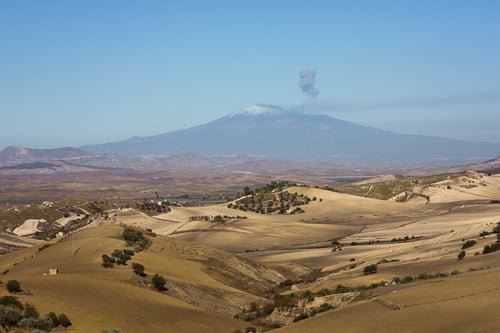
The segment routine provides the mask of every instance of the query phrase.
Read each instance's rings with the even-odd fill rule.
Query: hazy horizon
[[[26,1],[1,4],[0,29],[4,50],[0,55],[2,70],[0,77],[0,106],[2,113],[0,149],[10,146],[49,148],[110,142],[165,133],[206,123],[256,104],[273,104],[307,113],[325,114],[359,124],[404,134],[422,134],[467,141],[500,143],[500,101],[500,3],[488,1],[442,1],[438,2],[360,1],[260,1],[246,2],[216,1],[208,3],[200,1],[166,2],[93,1]]]

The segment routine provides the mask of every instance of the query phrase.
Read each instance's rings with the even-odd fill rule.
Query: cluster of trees
[[[258,187],[253,190],[249,189],[251,188],[247,186],[244,187],[243,191],[243,195],[247,196],[250,195],[254,195],[258,193],[264,194],[265,193],[271,193],[274,191],[282,191],[284,188],[294,186],[298,186],[296,185],[298,184],[287,181],[272,181],[272,182],[265,185],[261,187]],[[239,197],[239,192],[238,195]]]
[[[258,192],[256,193],[252,192],[248,196],[241,199],[234,203],[229,203],[227,207],[244,211],[251,211],[263,214],[270,214],[276,212],[280,214],[290,214],[303,213],[304,211],[299,206],[308,204],[311,201],[317,201],[316,197],[312,198],[312,199],[305,195],[296,193],[293,194],[287,191],[282,191],[277,194],[265,192]],[[291,211],[291,207],[297,207]]]
[[[52,311],[44,316],[40,316],[39,312],[34,305],[27,303],[23,305],[15,296],[4,296],[0,298],[0,325],[4,331],[9,332],[15,327],[27,329],[38,332],[49,332],[54,328],[59,326],[68,327],[72,325],[72,324],[67,315],[63,314],[58,315]]]
[[[190,216],[189,219],[191,221],[212,221],[216,223],[225,223],[225,221],[233,219],[247,219],[247,217],[245,216],[239,216],[218,215],[214,216],[202,215],[200,216]],[[232,206],[231,204],[227,207],[229,207]]]
[[[133,228],[126,228],[123,232],[122,236],[125,241],[126,241],[128,246],[133,246],[139,251],[144,249],[148,247],[150,243],[150,241],[146,238],[141,230]]]
[[[126,265],[128,260],[130,260],[133,255],[135,254],[133,250],[128,249],[124,249],[120,250],[119,249],[115,249],[111,254],[111,256],[107,255],[108,254],[103,254],[102,257],[103,262],[102,265],[104,268],[110,268],[114,267],[114,264],[121,265]]]

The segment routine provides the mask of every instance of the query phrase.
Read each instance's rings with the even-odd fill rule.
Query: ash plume
[[[302,90],[302,92],[306,94],[308,97],[312,99],[316,99],[319,93],[319,90],[315,87],[316,77],[316,72],[315,68],[310,70],[301,70],[299,73],[300,82],[299,80],[299,86]]]

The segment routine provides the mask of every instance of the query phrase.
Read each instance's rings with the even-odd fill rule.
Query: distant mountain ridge
[[[5,163],[13,164],[18,163],[40,162],[41,161],[61,159],[79,157],[91,154],[81,149],[69,147],[49,149],[36,149],[10,146],[0,151],[0,164]]]
[[[500,144],[467,142],[435,137],[418,135],[405,135],[359,125],[325,115],[311,115],[288,111],[276,106],[268,105],[254,105],[243,110],[208,123],[190,128],[148,137],[134,137],[127,140],[103,144],[87,145],[80,148],[93,153],[115,153],[124,156],[165,156],[181,154],[197,154],[213,156],[232,156],[244,154],[255,157],[332,162],[337,161],[357,161],[381,163],[401,163],[446,164],[469,163],[485,160],[500,153]]]

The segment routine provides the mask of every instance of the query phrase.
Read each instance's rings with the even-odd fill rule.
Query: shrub
[[[311,302],[314,301],[315,298],[313,293],[309,290],[306,290],[303,294],[303,298],[307,300],[307,302]]]
[[[64,314],[60,314],[58,317],[59,322],[61,326],[66,327],[68,327],[72,325],[72,324],[68,317]]]
[[[15,280],[9,280],[7,283],[6,287],[8,291],[8,292],[13,293],[20,292],[21,290],[21,286],[19,281]]]
[[[166,281],[162,275],[155,274],[152,278],[152,281],[153,287],[159,291],[162,291],[166,289],[165,286]]]
[[[468,240],[463,244],[462,249],[466,249],[471,247],[475,245],[477,242],[474,240]]]
[[[365,266],[363,270],[363,274],[365,275],[378,273],[377,272],[377,265],[375,264],[370,264],[372,265]]]
[[[462,260],[466,255],[466,253],[463,249],[462,252],[461,250],[457,256],[458,260]]]
[[[460,274],[460,271],[456,269],[454,269],[451,273],[451,275],[456,275]]]
[[[308,318],[309,316],[308,314],[303,312],[304,313],[301,313],[293,319],[293,322],[297,322]]]
[[[327,311],[334,308],[331,304],[327,303],[323,303],[323,305],[322,303],[318,309],[318,312],[322,313],[323,312]]]
[[[500,223],[499,221],[495,227],[494,227],[492,232],[495,233],[499,234],[500,232]]]
[[[402,282],[405,283],[409,283],[414,281],[414,278],[411,276],[407,276],[403,278]]]
[[[295,307],[298,303],[298,296],[293,293],[285,295],[278,294],[275,294],[274,299],[274,306],[279,308],[286,307]]]
[[[275,308],[274,303],[266,303],[263,307],[261,313],[262,315],[266,317],[270,315],[274,310]]]

